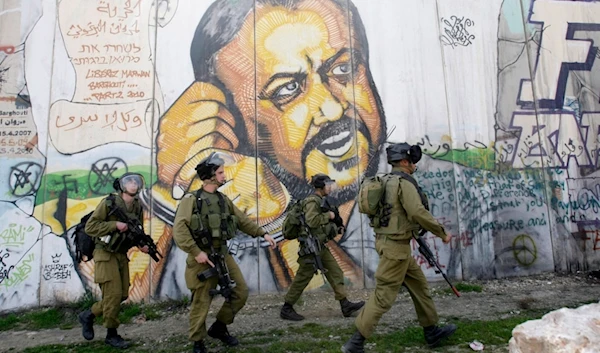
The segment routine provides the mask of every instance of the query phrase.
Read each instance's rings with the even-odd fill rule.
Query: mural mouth
[[[313,138],[312,145],[323,154],[331,158],[338,159],[342,157],[348,153],[352,147],[355,138],[354,137],[352,120],[346,117],[344,117],[338,121],[327,125]]]
[[[348,152],[352,146],[354,139],[352,135],[351,131],[347,130],[339,133],[324,140],[317,148],[320,151],[324,154],[329,157],[336,158],[340,158]]]

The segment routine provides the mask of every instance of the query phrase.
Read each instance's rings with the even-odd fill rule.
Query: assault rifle
[[[434,269],[435,273],[441,273],[443,277],[450,286],[453,291],[457,297],[460,297],[460,294],[456,288],[452,284],[446,275],[441,269],[434,255],[426,243],[423,237],[426,232],[424,229],[419,232],[419,236],[413,236],[417,242],[419,246],[419,251],[428,262]]]
[[[328,198],[326,197],[325,196],[322,200],[321,205],[321,210],[324,212],[329,212],[329,211],[333,212],[335,216],[332,222],[335,223],[338,228],[343,227],[344,227],[343,221],[340,215],[338,207],[331,205]]]
[[[301,255],[310,255],[313,257],[307,262],[313,265],[315,275],[319,270],[324,275],[327,271],[323,264],[320,254],[323,246],[318,238],[313,235],[310,231],[310,229],[306,223],[305,218],[303,213],[300,217],[301,226],[305,228],[306,237],[301,237],[297,238],[304,244],[304,250]]]
[[[235,282],[231,277],[225,261],[225,256],[220,252],[215,250],[211,242],[209,240],[210,246],[210,250],[211,252],[208,257],[214,266],[198,274],[197,277],[202,283],[210,278],[217,276],[219,289],[212,289],[208,291],[210,296],[222,295],[226,302],[231,302],[234,295],[233,290],[236,286]]]
[[[127,224],[128,231],[126,236],[127,236],[133,245],[140,247],[148,246],[148,255],[156,262],[160,261],[159,257],[163,258],[152,238],[143,231],[143,226],[138,219],[128,217],[120,207],[114,205],[109,212],[109,216],[113,214],[122,222]]]

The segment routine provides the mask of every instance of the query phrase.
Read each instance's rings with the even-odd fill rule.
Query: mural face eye
[[[331,71],[332,74],[336,76],[346,76],[350,74],[351,72],[351,67],[350,63],[341,63],[333,68]]]
[[[298,96],[301,92],[301,86],[299,82],[295,80],[288,82],[283,85],[278,87],[275,91],[270,97],[273,102],[278,105],[282,105],[290,102]]]

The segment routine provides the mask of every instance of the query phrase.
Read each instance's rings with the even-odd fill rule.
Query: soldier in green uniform
[[[424,329],[425,340],[430,347],[436,347],[441,340],[453,334],[457,327],[451,324],[443,327],[437,326],[438,318],[435,306],[431,297],[426,279],[420,267],[412,257],[410,242],[413,236],[422,228],[441,238],[444,243],[449,243],[451,237],[423,205],[420,193],[412,183],[396,173],[402,172],[411,175],[417,170],[416,163],[421,159],[421,150],[419,146],[411,146],[405,142],[389,146],[386,150],[388,163],[392,165],[392,174],[385,175],[385,203],[391,206],[388,225],[373,228],[376,234],[376,249],[380,258],[375,275],[376,287],[365,307],[359,314],[355,321],[357,330],[343,346],[342,351],[346,353],[364,353],[364,341],[371,336],[379,320],[392,306],[402,285],[404,285],[410,293],[420,324]]]
[[[335,180],[324,174],[317,174],[312,177],[311,184],[315,189],[315,193],[302,200],[303,212],[305,221],[312,235],[318,238],[321,250],[319,255],[326,271],[325,276],[335,292],[335,297],[340,303],[343,316],[348,317],[363,307],[364,301],[353,303],[348,300],[344,282],[343,272],[325,244],[339,233],[343,233],[344,229],[341,220],[336,224],[335,219],[340,217],[335,212],[323,208],[324,200],[336,187]],[[305,318],[296,312],[293,307],[315,274],[312,255],[308,254],[305,244],[301,241],[298,261],[299,267],[292,283],[285,297],[285,301],[280,313],[280,318],[299,322]]]
[[[203,340],[207,335],[220,340],[228,346],[235,346],[239,344],[238,340],[229,334],[226,326],[232,323],[235,315],[245,304],[248,297],[248,289],[241,271],[233,258],[227,251],[226,241],[234,236],[237,229],[253,237],[263,236],[274,249],[275,245],[273,238],[235,206],[227,196],[216,190],[226,182],[224,168],[226,162],[232,159],[226,154],[213,152],[196,166],[197,175],[203,182],[202,189],[193,194],[185,194],[177,209],[173,229],[174,240],[180,249],[187,253],[185,276],[186,283],[192,294],[190,317],[189,339],[194,342],[193,353],[207,352]],[[216,276],[201,281],[197,275],[216,265],[209,259],[210,247],[210,241],[215,250],[223,254],[231,278],[235,283],[232,301],[226,301],[216,316],[216,322],[206,331],[206,319],[212,299],[210,291],[216,288],[218,280]]]
[[[115,180],[113,186],[118,192],[110,202],[108,198],[103,199],[92,214],[85,226],[85,232],[95,240],[95,249],[93,253],[95,264],[94,281],[99,284],[102,294],[102,300],[94,304],[90,309],[79,314],[79,320],[82,325],[82,333],[85,339],[90,340],[94,338],[93,322],[96,316],[103,315],[103,325],[107,328],[105,343],[111,346],[119,348],[127,348],[128,344],[116,331],[120,324],[118,317],[121,302],[127,299],[129,288],[129,260],[126,253],[133,245],[126,236],[128,229],[127,224],[119,220],[113,215],[109,216],[110,208],[115,207],[121,208],[128,217],[136,218],[143,224],[142,208],[137,195],[144,185],[144,178],[140,174],[132,173],[127,173]],[[144,246],[140,251],[148,253],[148,247]]]

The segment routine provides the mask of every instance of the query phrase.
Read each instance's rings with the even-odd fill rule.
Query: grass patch
[[[37,309],[0,315],[0,331],[17,330],[35,330],[56,328],[65,329],[71,329],[79,325],[77,316],[82,311],[89,309],[96,300],[89,292],[81,298],[78,302],[66,304],[59,307]],[[189,298],[184,298],[181,300],[171,300],[159,302],[151,304],[137,303],[122,305],[119,315],[119,320],[123,323],[131,323],[134,318],[138,316],[142,316],[147,320],[158,320],[171,313],[181,311],[189,305]],[[95,319],[95,324],[102,325],[103,321],[101,316]]]
[[[15,327],[15,325],[19,322],[19,318],[14,314],[10,314],[4,317],[0,317],[0,331],[6,331],[11,329]]]
[[[24,314],[21,320],[22,323],[26,323],[27,329],[33,330],[46,329],[58,327],[63,324],[65,316],[65,312],[55,308],[46,309],[46,310],[30,312],[31,313]]]
[[[119,315],[119,321],[123,324],[130,323],[134,317],[139,316],[142,312],[142,310],[140,304],[128,304],[126,305],[122,305]]]
[[[472,292],[482,292],[483,288],[483,287],[479,285],[471,284],[460,282],[455,285],[456,289],[461,293]],[[454,294],[451,288],[447,288],[443,290],[445,293]]]

